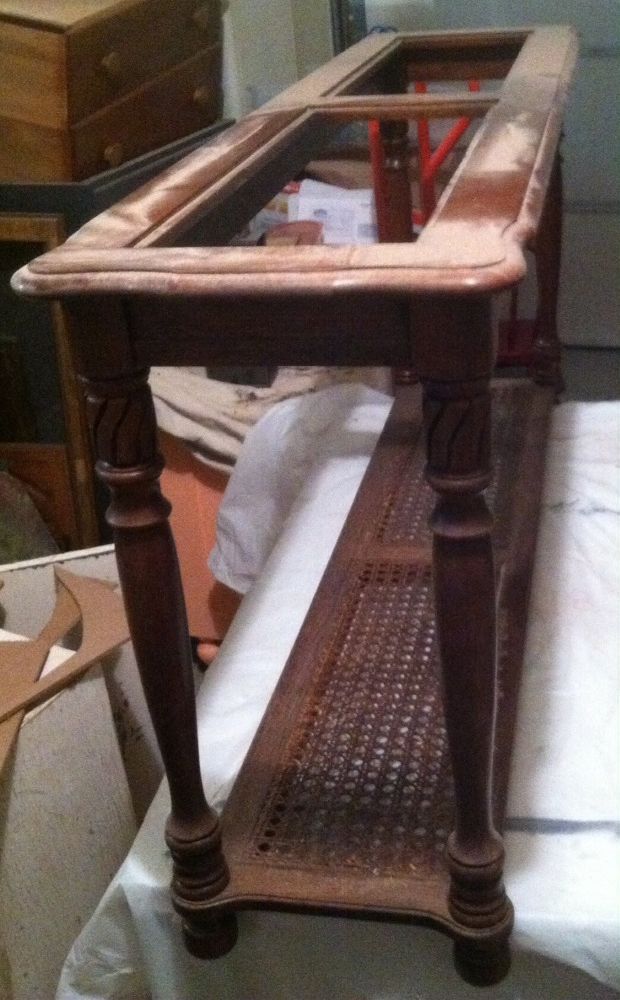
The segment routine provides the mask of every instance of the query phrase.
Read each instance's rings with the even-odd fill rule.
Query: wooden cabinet
[[[89,547],[106,535],[101,521],[106,498],[97,493],[93,475],[91,451],[84,418],[83,397],[76,384],[75,365],[69,337],[69,323],[64,305],[21,300],[9,288],[10,275],[35,254],[52,248],[92,217],[219,133],[228,123],[219,123],[84,181],[67,183],[23,184],[0,184],[0,413],[0,463],[25,484],[54,537],[63,549]]]
[[[0,181],[39,182],[82,179],[209,125],[219,117],[221,108],[221,18],[218,0],[85,0],[49,0],[44,6],[24,0],[0,0]]]
[[[93,115],[71,128],[71,144],[76,176],[86,177],[134,158],[146,149],[163,145],[182,135],[193,133],[219,116],[220,104],[218,86],[220,71],[219,50],[212,48],[196,56]]]
[[[90,450],[83,407],[74,372],[75,368],[65,312],[60,304],[33,303],[26,308],[9,290],[8,281],[15,262],[27,261],[34,247],[44,252],[64,241],[66,231],[61,214],[0,213],[0,312],[3,318],[0,333],[0,464],[24,485],[60,548],[69,549],[95,544],[98,539]]]

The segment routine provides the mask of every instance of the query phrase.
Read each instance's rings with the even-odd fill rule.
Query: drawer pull
[[[121,143],[110,143],[104,150],[103,155],[104,160],[112,167],[117,167],[123,162],[124,156],[124,150]]]
[[[192,97],[193,103],[199,107],[205,107],[209,105],[212,99],[212,90],[207,86],[202,85],[197,87],[194,91]]]
[[[117,51],[112,50],[101,59],[101,66],[105,72],[111,79],[116,80],[120,77],[122,70],[122,62],[121,57]]]
[[[203,4],[197,8],[192,15],[192,21],[201,31],[206,31],[210,28],[212,17],[210,4]]]

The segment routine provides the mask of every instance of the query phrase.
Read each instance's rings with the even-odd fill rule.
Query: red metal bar
[[[418,144],[419,152],[420,180],[421,220],[418,224],[424,225],[435,207],[436,202],[433,176],[428,176],[428,170],[432,155],[430,140],[430,129],[428,120],[418,120],[417,125]],[[415,93],[422,94],[427,92],[427,84],[417,80],[414,84]]]
[[[422,205],[423,224],[427,221],[436,205],[435,177],[440,168],[470,125],[471,119],[462,116],[447,134],[434,152],[431,151],[428,121],[418,122],[418,139],[420,154],[420,193]],[[481,84],[476,80],[469,80],[468,85],[469,92],[478,92]],[[416,82],[414,86],[416,93],[425,93],[427,89],[426,83]]]
[[[466,117],[461,117],[447,134],[436,149],[431,156],[424,173],[424,179],[428,178],[429,181],[434,179],[439,169],[453,149],[459,140],[469,127],[471,120]]]

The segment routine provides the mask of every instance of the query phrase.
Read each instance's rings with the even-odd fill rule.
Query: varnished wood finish
[[[558,174],[553,172],[562,114],[577,49],[571,29],[548,28],[369,37],[89,224],[54,252],[34,261],[13,279],[19,292],[64,297],[74,317],[92,411],[101,474],[113,490],[112,521],[131,629],[168,772],[174,809],[168,834],[174,857],[173,893],[196,954],[220,955],[233,941],[232,910],[245,905],[411,918],[432,922],[455,937],[459,967],[472,981],[488,982],[504,973],[513,910],[502,885],[503,847],[499,833],[506,788],[542,472],[541,454],[552,388],[536,388],[499,443],[510,469],[525,475],[520,487],[501,469],[494,551],[502,566],[498,616],[491,513],[484,494],[492,475],[489,447],[492,429],[490,384],[495,348],[491,321],[493,292],[513,287],[526,274],[525,246],[536,241],[540,266],[539,357],[547,359],[554,339],[559,197]],[[430,555],[404,541],[386,541],[380,566],[358,572],[347,548],[377,524],[380,484],[360,495],[364,516],[344,528],[345,555],[327,572],[317,619],[311,616],[300,634],[295,665],[288,667],[272,709],[258,736],[259,758],[243,774],[225,816],[234,876],[229,884],[216,821],[201,795],[184,615],[165,502],[159,496],[152,410],[143,371],[151,364],[387,364],[419,375],[423,385],[427,479],[434,492],[432,559],[446,726],[454,779],[455,825],[437,879],[422,877],[423,890],[375,865],[361,892],[327,868],[285,866],[278,875],[257,856],[269,853],[277,822],[267,826],[251,865],[240,864],[239,845],[253,838],[261,798],[272,793],[261,782],[289,737],[279,715],[292,725],[315,667],[323,679],[330,634],[352,612],[346,596],[352,586],[378,585],[426,602],[430,589]],[[253,248],[223,245],[257,209],[321,149],[345,120],[371,117],[381,122],[389,206],[382,223],[382,244],[356,247],[300,246]],[[406,124],[419,117],[463,113],[482,118],[479,130],[420,237],[412,243]],[[409,454],[420,422],[412,411],[374,461],[374,484],[404,476],[398,455]],[[407,80],[505,78],[495,96],[459,93],[448,98],[407,93]],[[497,665],[510,710],[496,731]],[[426,683],[430,632],[414,668]],[[537,365],[536,379],[546,382],[556,356]],[[410,607],[392,628],[419,621]],[[396,662],[403,683],[412,681],[409,669]],[[366,539],[369,560],[379,544]]]
[[[409,176],[409,159],[408,122],[396,121],[383,121],[380,126],[385,175],[385,218],[379,225],[379,238],[381,242],[410,242],[412,238],[412,207],[411,184]]]
[[[231,358],[230,343],[235,342],[235,361],[241,365],[277,364],[306,365],[341,364],[363,366],[388,365],[405,366],[409,364],[411,353],[407,300],[399,298],[383,303],[357,295],[341,296],[336,329],[333,311],[318,309],[312,296],[287,298],[272,293],[269,297],[222,300],[206,303],[198,299],[159,299],[154,296],[136,298],[129,306],[131,323],[136,332],[133,343],[136,358],[144,365],[159,364],[199,365],[207,355],[211,365],[228,364]],[[174,344],[168,335],[171,328],[177,331],[178,341]],[[373,337],[359,337],[359,330],[373,330]]]
[[[0,155],[0,178],[9,181],[81,180],[126,162],[148,149],[155,148],[213,123],[221,115],[221,48],[214,46],[158,77],[67,129],[0,117],[3,139]]]
[[[6,117],[0,116],[0,132],[2,139],[0,146],[0,181],[9,183],[27,181],[35,183],[58,179],[71,178],[71,154],[68,134],[63,131]]]
[[[72,176],[76,179],[85,178],[132,159],[148,148],[156,148],[184,134],[190,134],[214,122],[221,114],[221,94],[219,86],[221,71],[221,49],[216,46],[202,52],[181,64],[151,80],[147,84],[76,124],[70,130],[72,161]],[[108,151],[114,146],[119,146],[118,158],[114,161]],[[194,96],[199,88],[203,89],[205,99],[197,101]]]
[[[560,275],[562,231],[562,176],[561,157],[557,152],[544,206],[542,222],[535,241],[536,267],[538,295],[534,332],[534,355],[530,371],[531,376],[539,383],[553,385],[558,394],[562,392],[564,385],[561,373],[561,347],[557,326],[557,315]]]
[[[520,280],[526,269],[521,247],[536,235],[561,124],[561,113],[576,56],[575,35],[568,29],[542,28],[527,33],[518,56],[453,181],[450,197],[442,202],[417,242],[409,247],[343,249],[330,247],[271,248],[197,249],[179,256],[173,249],[160,252],[152,263],[146,255],[135,256],[129,248],[167,247],[203,221],[200,240],[209,243],[212,231],[221,238],[220,216],[242,201],[249,214],[280,187],[280,170],[274,171],[271,189],[262,186],[255,201],[253,183],[258,170],[296,155],[300,143],[306,144],[308,159],[324,144],[331,116],[320,100],[350,94],[384,63],[393,61],[408,38],[374,36],[362,42],[231,129],[211,148],[186,159],[163,177],[84,227],[53,260],[33,262],[31,291],[45,293],[45,273],[53,274],[53,287],[78,294],[95,283],[103,290],[123,292],[114,274],[135,271],[136,290],[178,293],[178,278],[183,277],[185,291],[206,294],[264,294],[275,284],[277,290],[337,295],[342,290],[425,292],[433,289],[461,293],[498,290]],[[514,50],[514,34],[508,33],[507,51]],[[475,51],[475,35],[463,42]],[[516,122],[515,107],[521,109],[521,126]],[[472,97],[487,107],[484,94]],[[414,111],[420,96],[410,95]],[[95,259],[87,253],[90,247],[98,249]],[[400,102],[399,115],[410,118]],[[244,199],[238,197],[239,184],[244,186]],[[162,276],[167,273],[175,276],[169,283]]]
[[[97,19],[69,32],[67,39],[67,69],[69,81],[69,118],[72,123],[81,120],[133,91],[219,42],[221,22],[219,2],[202,3],[198,0],[151,0],[147,3],[134,3],[120,10],[118,16]],[[204,27],[197,26],[194,16],[200,9],[210,14],[204,18]],[[218,82],[214,81],[215,96],[219,88]]]
[[[410,119],[443,118],[465,115],[472,117],[483,117],[489,109],[495,105],[497,99],[492,96],[473,94],[464,89],[462,93],[448,94],[408,94],[349,96],[323,98],[315,105],[311,103],[307,108],[328,112],[330,117],[344,121],[372,120],[379,118],[385,121],[402,119],[403,113]]]
[[[81,547],[83,538],[79,518],[78,499],[75,494],[69,450],[65,445],[55,444],[0,442],[0,462],[4,470],[17,479],[26,490],[61,551],[68,551]],[[97,539],[87,538],[86,543]]]
[[[452,32],[443,36],[430,33],[420,33],[404,42],[408,54],[408,74],[411,81],[426,81],[447,80],[490,79],[501,80],[507,75],[519,53],[521,46],[527,37],[528,31],[514,29],[510,31],[485,31],[483,40],[481,33],[465,30]]]
[[[137,370],[129,357],[122,316],[101,302],[96,317],[90,316],[89,328],[98,348],[90,351],[84,365],[87,406],[96,451],[98,476],[109,486],[111,501],[106,517],[111,526],[129,626],[146,697],[170,785],[172,811],[165,831],[174,864],[173,903],[184,919],[188,946],[198,955],[206,948],[211,956],[235,943],[235,919],[194,916],[196,904],[219,893],[228,882],[228,870],[222,853],[219,820],[204,798],[199,766],[191,651],[176,552],[168,520],[170,506],[161,494],[158,482],[163,463],[157,449],[157,433],[153,404],[145,369]],[[108,351],[117,358],[119,378],[98,378]]]
[[[496,727],[497,743],[507,750],[518,706],[513,678],[519,674],[522,647],[505,641],[506,630],[523,629],[534,551],[523,552],[523,523],[536,520],[540,496],[540,478],[529,492],[515,491],[515,472],[538,471],[553,393],[519,380],[502,380],[493,389],[497,418],[493,451],[498,460],[490,490],[497,521],[492,542],[504,584],[498,600],[500,699],[497,721],[479,716],[475,707],[495,700],[496,677],[466,676],[466,668],[495,666],[495,651],[488,648],[488,635],[474,636],[489,593],[488,510],[476,536],[473,515],[461,516],[457,532],[435,527],[435,534],[449,549],[439,555],[445,569],[454,557],[457,578],[480,559],[483,587],[465,583],[470,645],[477,646],[475,655],[444,660],[443,696],[439,652],[464,626],[450,607],[436,623],[431,598],[432,539],[426,519],[434,507],[433,491],[424,483],[425,445],[419,386],[401,389],[335,549],[223,814],[223,830],[232,881],[212,905],[213,910],[258,907],[358,916],[381,915],[394,920],[424,920],[467,943],[468,977],[481,980],[478,958],[486,960],[488,978],[502,973],[512,911],[497,880],[501,845],[488,808],[492,798],[497,829],[502,828],[510,762],[504,751],[498,760],[492,797],[489,779],[490,740]],[[472,789],[457,805],[459,843],[472,818],[482,818],[487,850],[480,867],[451,860],[452,888],[436,847],[443,849],[453,814],[452,774],[461,792]],[[473,746],[450,755],[443,730],[446,723],[454,751],[459,728],[466,727]],[[443,430],[435,430],[434,464],[444,465]],[[465,763],[484,776],[484,787],[476,788],[471,776],[459,782]],[[441,399],[444,423],[455,426]],[[495,610],[484,611],[493,632]],[[477,685],[475,700],[467,688]],[[485,432],[485,419],[475,423]]]
[[[221,109],[221,12],[218,0],[109,0],[89,4],[67,0],[36,5],[7,1],[0,4],[0,126],[4,138],[0,146],[0,179],[9,182],[79,180],[212,123]]]
[[[59,128],[83,119],[220,41],[221,17],[218,1],[202,2],[196,0],[132,0],[128,2],[105,0],[98,5],[62,3],[44,5],[0,3],[0,59],[4,68],[0,83],[0,112],[8,117],[35,124]]]
[[[474,299],[456,304],[430,300],[422,304],[414,318],[426,332],[416,356],[416,366],[424,388],[427,463],[426,478],[438,496],[432,516],[435,609],[442,664],[446,725],[451,754],[455,793],[455,829],[448,842],[447,856],[451,878],[449,909],[454,918],[466,927],[494,927],[495,940],[507,940],[512,924],[512,910],[502,883],[504,853],[501,839],[494,826],[492,811],[493,759],[497,702],[497,667],[496,596],[492,536],[493,520],[483,494],[491,479],[491,402],[489,384],[493,366],[493,333],[489,302]],[[467,373],[457,354],[467,342]],[[438,372],[437,355],[444,359]]]

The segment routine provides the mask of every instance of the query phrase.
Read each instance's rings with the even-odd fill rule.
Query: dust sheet
[[[532,615],[507,824],[507,884],[516,908],[513,967],[505,982],[484,992],[491,1000],[566,1000],[575,997],[604,1000],[620,989],[618,818],[618,474],[620,404],[562,404],[554,414],[532,601]],[[213,963],[194,960],[183,949],[179,921],[169,902],[170,861],[162,836],[170,800],[165,785],[159,791],[132,850],[66,961],[57,1000],[120,998],[164,1000],[209,996],[222,1000],[471,1000],[481,993],[461,982],[452,968],[450,941],[426,928],[270,913],[241,913],[239,943],[229,955]],[[241,574],[247,594],[216,661],[209,670],[198,696],[201,755],[208,798],[221,810],[301,624],[390,408],[386,396],[352,386],[333,405],[337,417],[330,421],[325,394],[313,396],[319,415],[304,414],[312,441],[305,450],[286,410],[281,427],[272,415],[261,444],[258,427],[251,443],[257,462],[269,447],[279,456],[264,478],[273,486],[283,465],[283,439],[292,438],[291,472],[294,481],[280,509],[267,508],[269,537],[262,547],[234,535],[234,522],[252,503],[257,510],[271,502],[237,481],[227,533],[214,559],[222,574]]]

